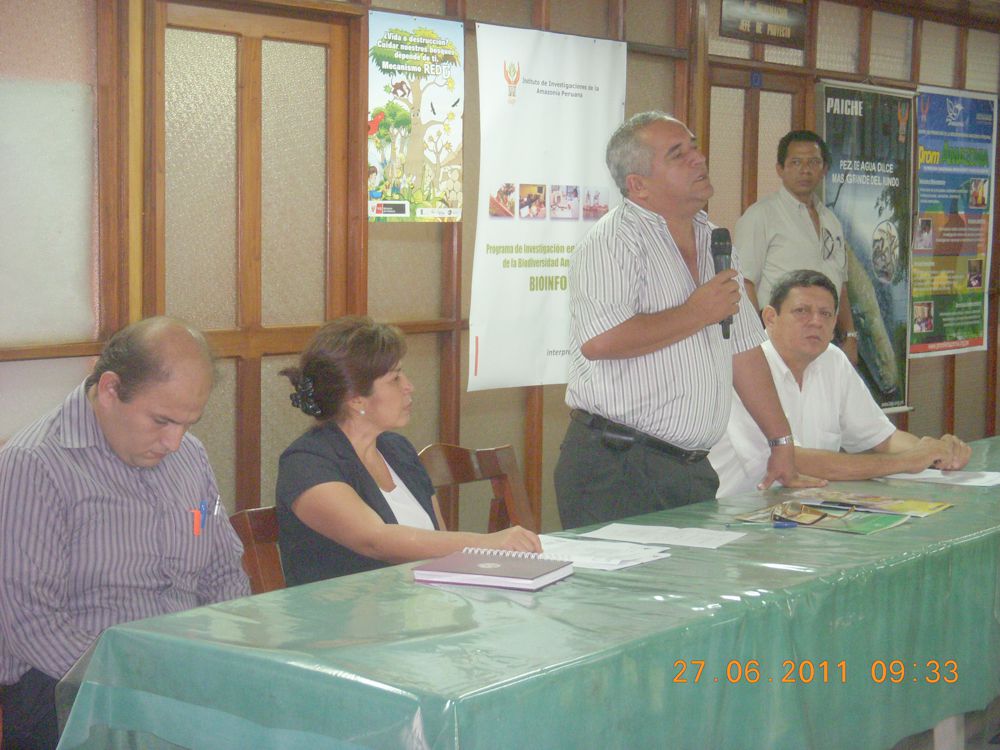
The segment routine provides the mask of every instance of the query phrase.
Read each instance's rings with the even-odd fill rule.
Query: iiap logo
[[[960,127],[964,127],[966,123],[964,116],[964,103],[960,100],[955,100],[947,98],[947,115],[946,124],[949,126]]]
[[[508,85],[508,102],[513,104],[516,101],[517,87],[521,79],[520,65],[516,62],[508,62],[504,61],[504,77]]]

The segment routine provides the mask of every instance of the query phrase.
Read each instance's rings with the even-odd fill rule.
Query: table
[[[97,642],[59,748],[129,747],[130,736],[143,747],[240,748],[654,748],[885,748],[950,716],[982,708],[1000,692],[1000,494],[996,488],[953,488],[895,480],[883,483],[837,483],[839,489],[952,501],[953,509],[867,537],[813,530],[752,527],[744,537],[717,550],[675,547],[668,559],[616,572],[583,571],[535,594],[473,587],[433,587],[413,584],[409,564],[112,627]],[[696,505],[634,519],[641,523],[723,528],[736,511],[779,499],[779,492]],[[1000,438],[976,442],[970,469],[1000,468]],[[906,668],[903,680],[895,685],[887,669]]]

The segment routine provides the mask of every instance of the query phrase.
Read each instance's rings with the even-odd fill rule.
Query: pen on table
[[[786,528],[790,529],[799,526],[795,521],[780,521],[744,521],[729,523],[726,524],[726,528],[738,527],[751,525],[764,526],[769,526],[775,528],[782,529]]]

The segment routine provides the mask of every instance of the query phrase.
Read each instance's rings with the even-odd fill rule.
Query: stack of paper
[[[695,527],[681,528],[666,526],[655,526],[619,523],[612,523],[600,528],[586,533],[581,536],[647,544],[656,544],[697,547],[715,549],[745,535],[741,532],[722,531]]]
[[[935,469],[927,469],[922,472],[916,473],[903,473],[887,475],[884,479],[893,479],[970,486],[994,486],[1000,483],[1000,472],[982,471],[943,471]]]
[[[570,560],[575,567],[599,570],[615,570],[663,558],[669,557],[669,551],[660,547],[618,542],[597,541],[559,536],[543,535],[540,537],[545,555]]]

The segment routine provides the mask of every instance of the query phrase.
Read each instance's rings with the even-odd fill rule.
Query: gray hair
[[[653,155],[652,150],[640,135],[642,130],[652,123],[658,121],[676,122],[683,125],[678,119],[662,111],[648,111],[633,115],[620,125],[610,137],[606,150],[606,163],[611,174],[622,195],[627,197],[628,193],[626,179],[629,174],[647,176],[651,173]]]

